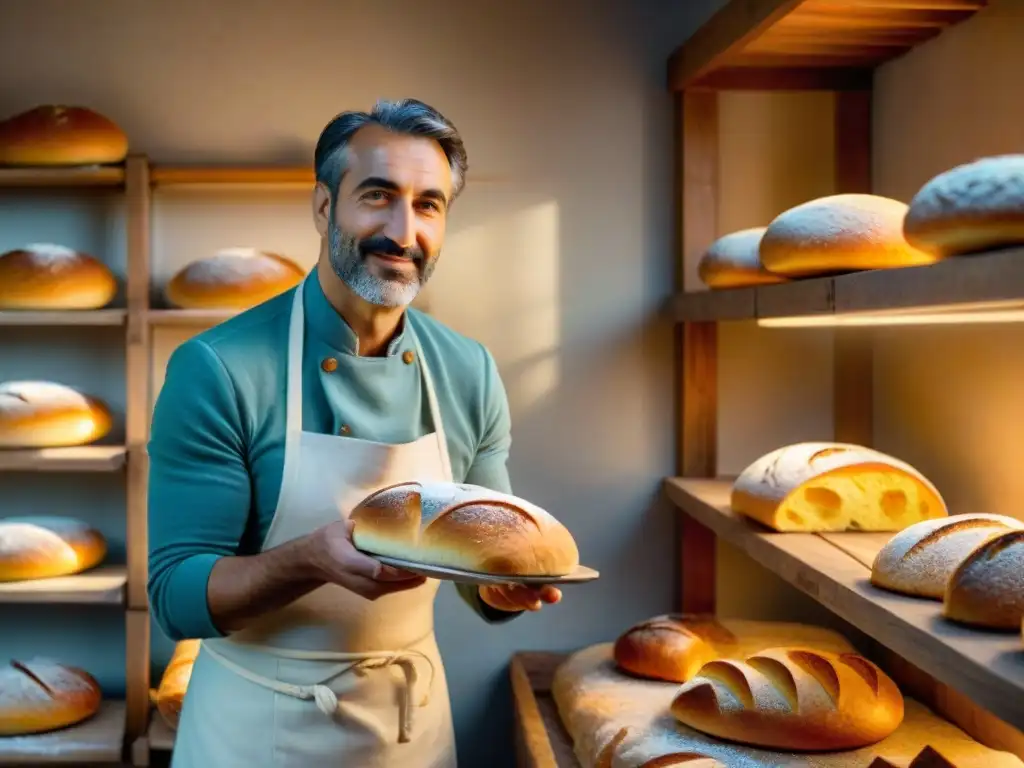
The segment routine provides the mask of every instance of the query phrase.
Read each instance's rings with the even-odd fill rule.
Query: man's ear
[[[322,237],[326,237],[328,234],[332,202],[329,190],[323,183],[317,182],[312,197],[312,209],[315,228]]]

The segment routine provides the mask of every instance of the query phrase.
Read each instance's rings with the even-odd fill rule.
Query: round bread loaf
[[[33,310],[85,310],[102,308],[112,301],[119,285],[111,270],[95,257],[61,245],[46,243],[35,243],[0,254],[0,309]]]
[[[613,658],[620,669],[637,677],[681,683],[690,679],[704,664],[719,658],[742,658],[769,648],[790,644],[837,652],[854,651],[852,645],[840,634],[824,628],[796,623],[735,620],[719,620],[712,616],[688,614],[665,614],[635,624],[617,638],[613,648]]]
[[[875,586],[899,593],[939,600],[943,599],[948,580],[963,560],[977,547],[989,539],[1011,530],[1024,530],[1024,523],[1008,516],[981,514],[963,514],[916,523],[899,532],[888,541],[878,553],[872,566],[871,583]]]
[[[725,235],[714,242],[702,256],[698,265],[698,273],[701,280],[710,288],[729,288],[761,285],[785,282],[786,278],[773,274],[765,269],[760,260],[759,249],[762,236],[766,228],[760,227],[741,230]]]
[[[911,200],[903,225],[906,238],[914,247],[945,257],[969,254],[1024,243],[1024,154],[987,157],[957,166],[930,179]]]
[[[366,552],[427,564],[505,576],[561,576],[570,574],[580,564],[577,546],[569,531],[545,510],[520,498],[474,485],[443,482],[424,483],[408,482],[387,487],[370,494],[352,510],[353,542],[357,548]]]
[[[707,663],[696,676],[681,686],[671,705],[671,712],[682,724],[717,738],[772,749],[800,751],[829,751],[858,748],[879,742],[895,731],[904,718],[904,700],[896,684],[878,667],[858,653],[837,654],[796,648],[775,648],[758,653],[743,660],[717,660]]]
[[[903,203],[886,197],[864,194],[840,194],[816,199],[791,208],[777,216],[767,227],[760,244],[760,259],[766,270],[781,276],[796,278],[826,275],[861,270],[915,266],[933,263],[938,258],[910,246],[903,234],[903,221],[908,207]]]
[[[297,285],[306,275],[297,264],[283,256],[251,248],[231,248],[220,250],[211,256],[191,262],[172,277],[164,291],[168,302],[176,307],[188,309],[246,309],[268,300]]]
[[[35,448],[76,446],[94,442],[106,436],[112,428],[113,420],[110,410],[102,401],[83,394],[68,386],[48,381],[8,381],[0,384],[0,448]]]
[[[172,730],[177,730],[181,709],[190,679],[195,660],[200,650],[201,641],[197,639],[189,639],[177,642],[174,651],[162,676],[154,698],[154,703],[160,716]]]
[[[33,515],[29,516],[0,518],[0,582],[26,580],[70,575],[84,571],[101,563],[107,553],[107,544],[102,534],[81,520],[66,517]]]
[[[85,671],[78,668],[64,665],[48,659],[35,658],[25,662],[12,661],[0,669],[0,736],[14,736],[40,733],[64,728],[86,720],[98,711],[102,701],[102,693],[97,681]]]
[[[731,500],[732,509],[778,531],[812,532],[858,530],[867,531],[898,531],[922,520],[948,516],[944,500],[931,482],[909,464],[872,449],[847,443],[809,442],[782,447],[761,457],[744,469],[733,485]]]
[[[989,539],[975,548],[959,565],[947,582],[943,605],[943,617],[960,623],[997,630],[1017,631],[1024,617],[1024,530],[1010,530]]]
[[[82,166],[120,163],[127,157],[128,139],[118,125],[108,118],[88,108],[78,106],[42,105],[14,115],[0,122],[0,165],[17,166]]]

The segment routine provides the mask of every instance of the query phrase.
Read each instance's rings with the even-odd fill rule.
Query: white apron
[[[186,693],[172,761],[173,768],[452,768],[457,764],[446,678],[433,631],[433,610],[439,581],[429,580],[420,587],[369,601],[337,585],[325,585],[229,637],[203,640]],[[395,445],[302,431],[302,366],[304,331],[303,285],[295,290],[290,322],[286,395],[287,409],[283,476],[276,511],[262,549],[267,550],[343,517],[363,498],[382,487],[411,480],[448,481],[452,479],[442,422],[431,377],[413,327],[405,321],[413,342],[435,431],[411,443]]]

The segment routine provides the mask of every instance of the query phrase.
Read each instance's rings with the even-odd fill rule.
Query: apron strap
[[[420,364],[429,408],[441,459],[444,476],[448,482],[453,482],[453,476],[444,427],[431,373],[417,335],[406,315],[407,330],[411,333],[416,354]]]

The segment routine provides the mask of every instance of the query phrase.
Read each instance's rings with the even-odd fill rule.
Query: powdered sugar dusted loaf
[[[281,255],[249,247],[223,248],[210,256],[192,261],[179,271],[168,284],[165,293],[169,303],[182,308],[206,308],[242,309],[265,301],[298,284],[305,273],[296,263]]]
[[[50,381],[25,380],[0,383],[0,447],[21,447],[28,448],[74,446],[93,442],[108,434],[112,426],[112,415],[105,404],[70,387]]]
[[[760,242],[766,227],[755,227],[741,230],[722,236],[711,245],[702,257],[698,265],[698,274],[702,281],[711,288],[725,288],[784,282],[785,278],[768,272],[761,263],[759,253]]]
[[[805,277],[869,269],[915,266],[933,263],[936,257],[911,246],[903,236],[903,221],[907,208],[903,202],[881,196],[864,194],[842,194],[815,199],[796,206],[778,215],[767,227],[760,244],[760,259],[765,268],[772,273],[788,277]]]
[[[68,575],[83,571],[100,563],[107,552],[106,541],[100,532],[83,521],[71,517],[35,515],[0,518],[0,581],[11,581]]]
[[[106,306],[116,295],[117,281],[110,269],[93,256],[63,245],[43,242],[31,244],[0,254],[0,309],[37,310],[73,310],[96,309]]]
[[[909,526],[892,537],[878,553],[872,567],[871,582],[876,586],[900,593],[940,600],[944,597],[947,581],[959,565],[972,551],[987,540],[1010,530],[1024,530],[1024,523],[1008,516],[984,514],[964,514],[923,521]]]
[[[349,514],[354,523],[353,539],[357,547],[368,552],[417,562],[491,574],[525,576],[561,576],[572,572],[579,564],[578,550],[569,531],[547,511],[523,499],[470,484],[439,482],[408,482],[382,489],[368,496]]]
[[[946,618],[966,624],[993,629],[1016,631],[1024,619],[1024,530],[1009,530],[987,540],[975,548],[960,564],[948,580],[944,597],[943,614]]]
[[[806,442],[778,448],[751,463],[734,482],[731,497],[731,509],[778,531],[897,531],[922,520],[947,516],[945,502],[933,484],[909,464],[875,450],[851,444],[831,442]]]
[[[80,669],[64,665],[50,659],[38,657],[25,662],[12,661],[0,668],[0,736],[8,737],[48,731],[66,727],[90,717],[99,709],[102,697],[99,685],[89,674]]]
[[[955,256],[1004,247],[1024,244],[1024,154],[1008,154],[981,158],[955,167],[937,175],[924,184],[911,201],[904,222],[904,231],[908,241],[917,247],[944,256]]]

